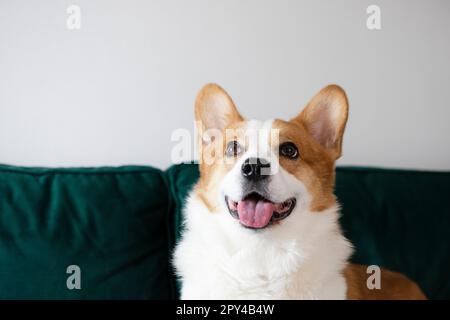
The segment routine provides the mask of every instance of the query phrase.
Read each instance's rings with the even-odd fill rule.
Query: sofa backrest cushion
[[[170,201],[165,176],[160,170],[147,167],[133,167],[82,169],[47,169],[0,166],[0,299],[169,299],[175,296],[169,263],[169,250],[172,245],[169,233],[171,229],[169,215]],[[80,270],[81,289],[69,289],[66,283],[69,279],[69,288],[77,284],[77,266]],[[76,268],[67,270],[73,264]]]

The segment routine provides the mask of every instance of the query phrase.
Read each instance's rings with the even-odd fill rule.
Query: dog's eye
[[[229,157],[231,157],[239,155],[242,151],[241,145],[236,141],[230,141],[227,145],[226,151],[226,155]]]
[[[299,153],[297,148],[294,143],[290,142],[284,142],[286,143],[282,143],[279,148],[279,153],[284,156],[292,159],[296,159],[298,157]]]

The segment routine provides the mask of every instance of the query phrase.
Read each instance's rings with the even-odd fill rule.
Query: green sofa
[[[39,168],[26,168],[0,165],[0,299],[174,299],[178,297],[177,282],[170,264],[170,253],[179,236],[182,217],[182,207],[185,196],[198,177],[198,167],[192,164],[174,165],[165,171],[149,167],[132,166],[112,168],[49,169]],[[336,192],[342,207],[342,224],[344,232],[357,248],[352,261],[367,264],[375,264],[402,272],[418,282],[430,299],[450,299],[450,172],[432,172],[346,167],[338,167]],[[67,280],[71,273],[66,270],[71,265],[79,266],[81,289],[68,289]]]

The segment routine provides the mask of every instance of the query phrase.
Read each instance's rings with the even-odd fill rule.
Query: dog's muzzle
[[[240,200],[236,202],[225,196],[225,201],[227,205],[229,212],[233,218],[237,219],[245,227],[253,229],[262,229],[267,227],[277,221],[283,220],[289,216],[296,204],[296,198],[291,198],[279,203],[275,203],[256,192],[252,192]]]

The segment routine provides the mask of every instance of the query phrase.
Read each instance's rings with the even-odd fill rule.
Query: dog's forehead
[[[273,127],[273,120],[267,120],[263,121],[259,120],[247,120],[244,127],[246,137],[250,138],[249,139],[249,146],[253,147],[270,145],[272,136],[275,133]]]

